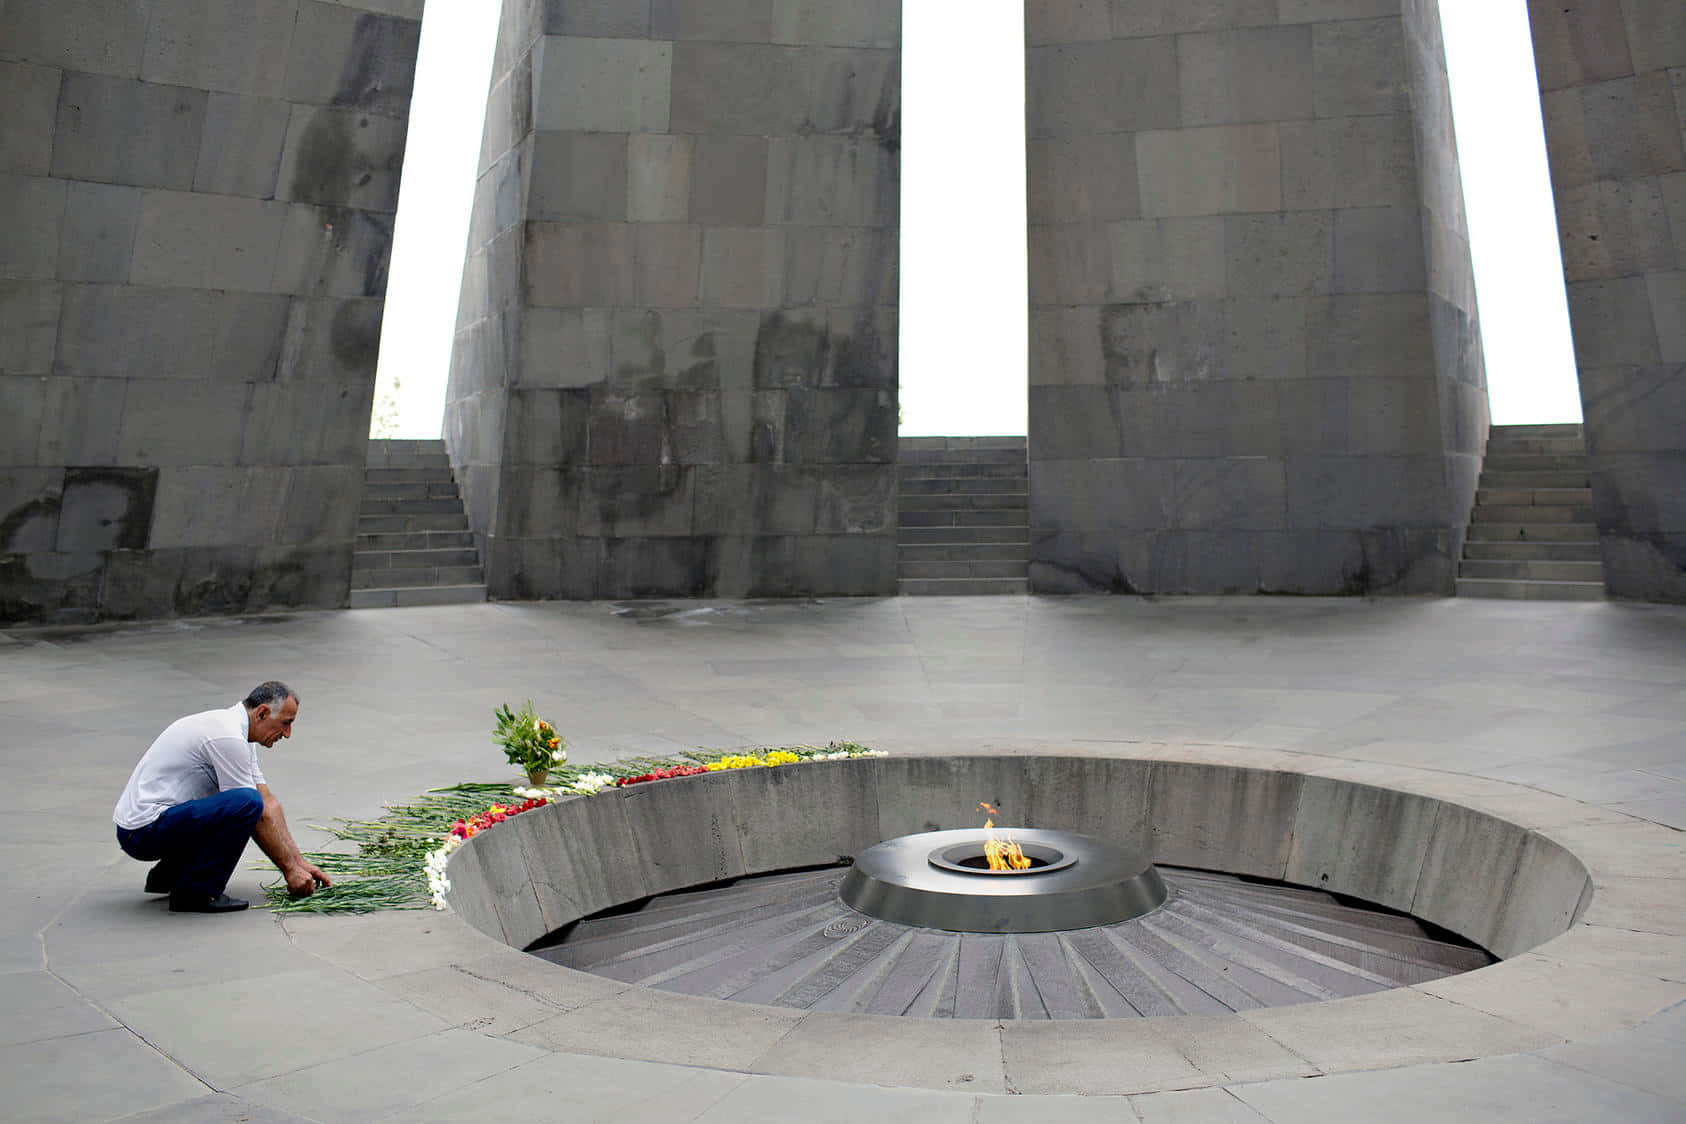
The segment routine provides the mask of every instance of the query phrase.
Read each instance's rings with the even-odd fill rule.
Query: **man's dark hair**
[[[267,681],[252,689],[242,702],[247,711],[252,711],[261,706],[268,705],[274,710],[282,706],[287,698],[299,699],[297,693],[281,681]]]

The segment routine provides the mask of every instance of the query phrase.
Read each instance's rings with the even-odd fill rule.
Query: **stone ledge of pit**
[[[1465,802],[1464,795],[1492,795],[1493,783],[1472,779],[1473,794],[1445,792],[1445,775],[1427,774],[1429,792],[1404,787],[1401,771],[1326,758],[1255,765],[1226,760],[1234,751],[1182,747],[1155,757],[956,755],[859,759],[720,773],[629,787],[536,809],[470,841],[451,858],[452,904],[472,925],[519,948],[585,916],[655,894],[773,871],[834,862],[878,841],[907,833],[977,825],[979,800],[1002,807],[1009,824],[1080,831],[1147,852],[1162,864],[1256,876],[1339,893],[1413,914],[1464,936],[1506,959],[1565,932],[1591,899],[1588,869],[1558,840]]]

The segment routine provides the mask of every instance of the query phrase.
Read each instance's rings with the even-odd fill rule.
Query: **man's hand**
[[[318,885],[325,887],[333,885],[331,879],[315,865],[301,858],[298,863],[285,871],[284,876],[290,895],[295,898],[308,896],[314,892]]]

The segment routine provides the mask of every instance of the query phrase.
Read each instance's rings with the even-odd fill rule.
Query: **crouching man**
[[[303,858],[290,833],[280,804],[270,791],[258,763],[256,746],[268,747],[289,736],[300,705],[295,691],[273,680],[254,688],[243,701],[225,709],[202,712],[176,720],[160,734],[137,764],[113,812],[117,842],[134,859],[156,863],[144,882],[147,893],[169,894],[169,909],[178,912],[220,913],[246,909],[249,903],[223,893],[249,839],[254,839],[282,873],[291,894],[301,897],[332,883],[327,875]]]

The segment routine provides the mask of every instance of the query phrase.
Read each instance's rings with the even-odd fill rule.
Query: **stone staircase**
[[[354,556],[350,600],[351,609],[483,602],[488,598],[481,567],[443,440],[370,440]]]
[[[1492,426],[1456,584],[1458,596],[1505,599],[1598,601],[1605,597],[1602,565],[1581,425],[1577,424]]]
[[[900,439],[899,452],[898,578],[901,595],[1025,594],[1028,588],[1028,491],[1027,442],[1025,437],[920,437]]]

